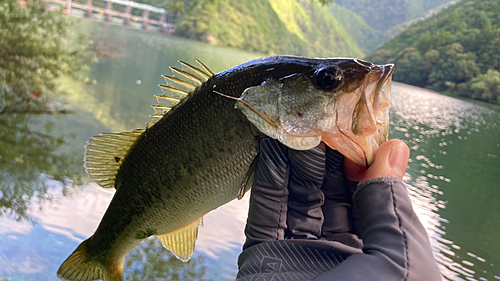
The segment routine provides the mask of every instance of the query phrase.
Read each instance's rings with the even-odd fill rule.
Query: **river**
[[[22,121],[30,124],[32,130],[48,135],[53,142],[35,147],[37,141],[27,137],[25,142],[0,145],[0,174],[4,179],[0,185],[0,240],[0,280],[58,280],[55,275],[59,266],[78,244],[93,233],[113,195],[113,191],[100,188],[84,175],[80,177],[85,143],[89,138],[102,132],[115,132],[144,127],[153,111],[150,106],[156,102],[152,95],[161,93],[156,84],[163,83],[160,74],[170,74],[169,66],[178,66],[177,59],[193,64],[197,58],[216,72],[263,55],[209,45],[174,37],[166,37],[118,27],[84,23],[82,29],[94,31],[93,39],[99,43],[101,54],[107,57],[94,64],[88,75],[97,82],[94,86],[62,80],[61,85],[68,93],[67,100],[76,114],[64,116],[50,116]],[[451,280],[500,280],[500,113],[472,103],[403,84],[393,83],[390,138],[404,139],[411,148],[411,158],[405,178],[415,210],[427,230],[444,279]],[[233,280],[237,270],[236,262],[244,239],[243,231],[248,209],[248,195],[241,200],[232,202],[208,214],[200,231],[193,258],[187,263],[180,262],[164,249],[156,238],[149,238],[130,252],[125,263],[125,280]],[[18,151],[9,167],[8,151]],[[36,161],[27,161],[40,155],[44,156]],[[60,137],[64,137],[65,143],[57,142]],[[12,134],[23,134],[14,130]]]

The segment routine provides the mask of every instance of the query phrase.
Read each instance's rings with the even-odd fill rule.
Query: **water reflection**
[[[186,263],[182,262],[170,253],[166,252],[161,243],[158,239],[147,239],[132,250],[127,256],[125,263],[125,280],[130,281],[155,280],[192,280],[207,281],[211,280],[206,278],[207,267],[202,265],[205,261],[205,256],[197,256],[191,259]]]
[[[65,193],[68,187],[79,182],[82,172],[80,161],[75,161],[75,157],[55,153],[65,142],[63,137],[55,137],[50,135],[54,123],[45,123],[42,128],[30,128],[30,117],[23,115],[0,115],[0,216],[8,216],[16,220],[27,219],[27,211],[34,200],[43,201],[52,198],[48,191],[47,180],[54,180],[60,182],[62,186],[61,191]]]
[[[166,38],[133,31],[125,33],[117,29],[109,44],[119,44],[123,50],[123,56],[101,60],[92,70],[91,78],[97,80],[97,85],[63,84],[75,108],[76,114],[59,118],[47,116],[42,120],[34,120],[33,127],[24,116],[0,118],[0,215],[0,281],[4,276],[11,280],[57,280],[55,273],[59,265],[78,244],[93,233],[112,197],[113,191],[100,188],[94,184],[79,185],[84,143],[93,135],[107,131],[121,131],[143,126],[154,102],[153,94],[159,94],[157,84],[162,82],[159,74],[179,59],[191,62],[199,58],[216,72],[259,55],[223,48],[218,48],[171,37]],[[411,160],[405,178],[415,210],[429,233],[436,258],[440,265],[444,278],[450,280],[500,280],[500,235],[500,212],[498,183],[500,179],[500,114],[476,105],[405,85],[394,84],[391,114],[391,137],[405,140],[411,148]],[[237,272],[236,262],[244,239],[243,231],[248,207],[248,197],[240,201],[234,201],[208,214],[201,229],[192,262],[184,264],[177,261],[152,237],[134,249],[126,259],[126,280],[168,279],[191,280],[232,280]],[[28,217],[37,224],[30,221],[16,219]],[[48,122],[53,122],[54,126],[45,128]]]
[[[500,279],[498,267],[500,263],[500,240],[497,233],[500,228],[500,210],[497,204],[500,194],[497,185],[500,180],[500,162],[494,155],[500,155],[500,114],[476,105],[408,86],[396,84],[394,88],[392,119],[394,125],[391,137],[404,139],[411,148],[411,162],[407,171],[406,179],[409,184],[409,190],[416,212],[422,220],[430,236],[435,255],[445,279],[454,280],[485,280]]]

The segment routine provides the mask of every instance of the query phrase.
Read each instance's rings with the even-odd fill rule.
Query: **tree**
[[[70,31],[71,19],[57,12],[49,12],[41,0],[26,1],[26,5],[22,6],[18,0],[4,0],[0,4],[0,115],[10,114],[45,113],[50,113],[58,109],[50,108],[50,103],[54,98],[57,91],[56,82],[58,78],[64,75],[79,79],[84,79],[81,75],[82,71],[86,69],[92,58],[86,51],[86,45],[82,36],[75,38],[73,43],[70,39]]]
[[[391,62],[393,56],[393,52],[390,50],[383,49],[379,49],[371,54],[369,58],[370,62],[378,64],[383,64]]]
[[[489,69],[486,74],[482,74],[473,79],[468,83],[472,98],[484,100],[484,101],[500,103],[500,72],[493,69]]]
[[[82,171],[80,159],[75,161],[74,157],[55,153],[65,140],[50,135],[50,122],[46,127],[32,130],[31,117],[36,114],[48,114],[66,112],[52,105],[60,93],[57,88],[57,79],[63,75],[83,80],[82,71],[86,69],[92,58],[85,50],[84,37],[78,36],[72,39],[70,32],[71,19],[58,12],[49,12],[41,0],[26,1],[24,7],[19,0],[5,0],[0,3],[0,216],[7,215],[17,219],[27,218],[27,211],[35,197],[38,201],[50,199],[47,182],[53,180],[60,182],[65,188],[75,180],[79,181]]]
[[[440,91],[453,90],[454,86],[459,83],[467,82],[481,73],[476,61],[476,57],[472,52],[465,53],[463,46],[459,43],[454,43],[449,45],[445,53],[441,57],[436,67],[434,67],[429,75],[428,81],[434,89]]]
[[[423,87],[426,85],[428,76],[429,70],[427,69],[421,54],[415,47],[409,47],[404,49],[396,55],[395,59],[395,63],[397,67],[397,70],[394,75],[394,79],[398,81],[404,81],[404,82]]]

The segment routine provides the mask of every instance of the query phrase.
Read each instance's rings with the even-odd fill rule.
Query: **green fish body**
[[[251,185],[255,158],[258,153],[258,140],[269,133],[263,132],[268,125],[272,130],[282,126],[276,116],[266,110],[269,106],[273,107],[277,87],[292,91],[294,87],[270,86],[295,76],[299,76],[292,83],[308,84],[302,86],[315,93],[323,93],[331,100],[360,88],[378,66],[355,59],[316,59],[276,56],[251,61],[214,75],[202,63],[198,69],[182,62],[183,70],[173,69],[174,77],[166,77],[167,85],[161,86],[165,94],[157,97],[159,104],[154,106],[156,114],[152,116],[155,120],[144,129],[115,134],[103,134],[90,140],[87,146],[85,165],[88,173],[97,183],[106,188],[116,188],[116,192],[95,233],[81,244],[58,270],[58,277],[64,280],[123,280],[123,262],[127,253],[145,238],[155,234],[179,259],[187,261],[194,250],[198,227],[206,213],[242,195]],[[262,86],[262,96],[269,97],[261,103],[244,102],[242,95],[248,89],[258,90]],[[342,77],[327,78],[317,77],[325,69],[337,69]],[[259,125],[257,120],[259,116],[268,119]],[[387,73],[374,80],[387,80]],[[342,90],[335,84],[341,80]],[[309,106],[306,110],[316,110],[315,106]],[[252,115],[260,111],[264,112],[259,115]],[[302,116],[308,112],[298,112]]]

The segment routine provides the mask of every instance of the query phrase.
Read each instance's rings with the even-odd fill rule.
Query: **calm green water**
[[[94,65],[89,75],[98,84],[90,86],[60,81],[69,93],[68,99],[77,114],[66,116],[51,116],[29,120],[21,116],[0,119],[0,215],[0,279],[5,276],[9,280],[57,280],[55,273],[58,267],[80,242],[93,233],[113,194],[113,190],[103,190],[86,177],[81,166],[85,143],[91,136],[108,131],[116,132],[143,127],[153,112],[150,105],[156,102],[152,95],[161,93],[157,85],[163,82],[159,74],[169,74],[168,66],[176,66],[179,59],[191,63],[199,59],[216,72],[261,55],[225,48],[220,48],[172,37],[161,37],[154,33],[146,33],[112,26],[86,25],[85,29],[95,29],[95,40],[100,42],[103,52],[113,58],[104,58]],[[416,211],[427,230],[445,280],[500,280],[500,126],[500,113],[470,103],[401,84],[394,84],[393,89],[391,120],[391,137],[405,140],[411,148],[411,161],[405,177]],[[236,274],[236,263],[244,238],[243,232],[248,208],[248,196],[240,201],[234,201],[208,214],[201,229],[193,258],[185,264],[172,257],[155,238],[146,240],[128,254],[125,266],[125,280],[231,280]],[[57,141],[56,137],[64,137],[64,145]]]

